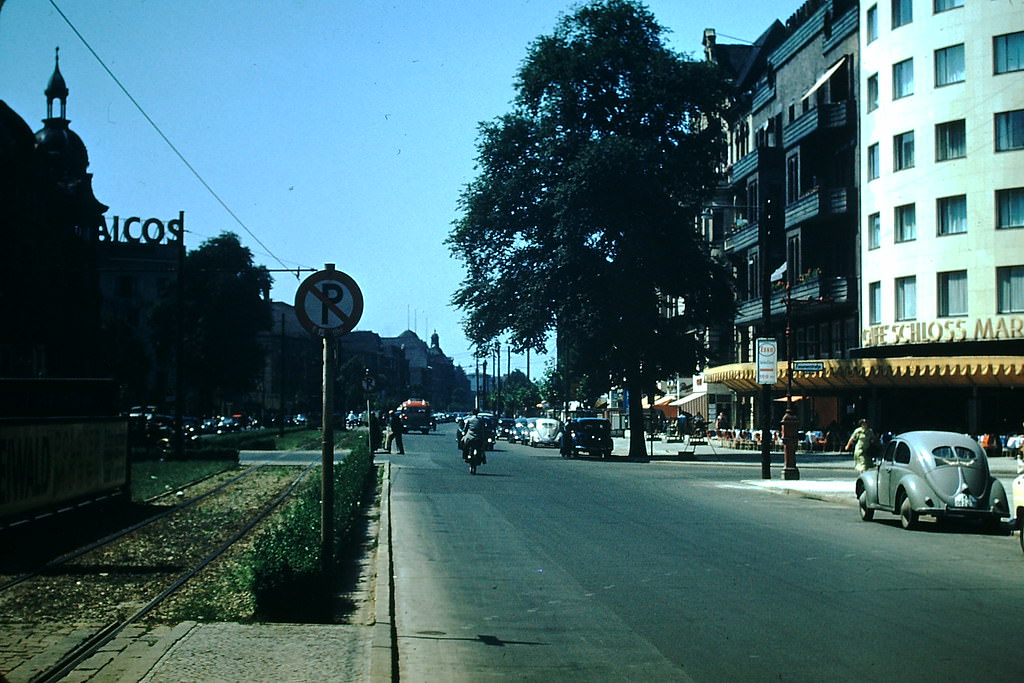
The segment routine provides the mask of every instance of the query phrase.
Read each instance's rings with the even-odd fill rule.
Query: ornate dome
[[[87,150],[80,137],[68,128],[69,121],[65,119],[51,118],[44,120],[44,128],[35,134],[36,147],[51,178],[57,179],[69,176],[81,177],[85,175],[89,163]]]

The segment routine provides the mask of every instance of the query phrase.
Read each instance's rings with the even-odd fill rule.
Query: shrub
[[[274,524],[258,537],[254,543],[251,573],[251,589],[255,598],[257,618],[262,620],[309,621],[321,622],[329,620],[332,607],[330,597],[333,575],[322,573],[320,558],[321,521],[320,476],[308,476],[297,489],[293,498]],[[347,546],[353,535],[366,494],[375,481],[372,457],[365,445],[355,444],[348,456],[334,467],[334,557],[338,557],[340,549]]]

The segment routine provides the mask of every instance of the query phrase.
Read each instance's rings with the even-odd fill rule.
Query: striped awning
[[[887,388],[913,388],[1024,387],[1024,356],[960,356],[956,357],[912,357],[865,359],[822,359],[823,370],[819,372],[794,372],[791,383],[795,393],[829,393],[848,389]],[[740,393],[752,393],[762,389],[757,382],[756,366],[752,363],[740,363],[706,369],[704,373],[706,382],[723,384]],[[785,389],[787,363],[779,361],[777,389]]]

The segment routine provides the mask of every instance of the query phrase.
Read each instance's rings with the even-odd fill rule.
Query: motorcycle
[[[470,473],[475,475],[477,471],[478,466],[486,463],[486,456],[482,445],[478,442],[474,442],[465,447],[463,451],[463,460],[469,465]]]

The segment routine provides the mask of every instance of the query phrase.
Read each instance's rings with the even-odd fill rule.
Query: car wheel
[[[1019,540],[1021,547],[1022,552],[1024,552],[1024,527],[1022,527],[1019,533]]]
[[[875,511],[867,506],[867,494],[866,490],[860,493],[858,497],[858,505],[860,517],[862,521],[872,521]]]
[[[904,497],[899,510],[901,526],[907,530],[914,530],[918,525],[918,515],[908,497]]]

